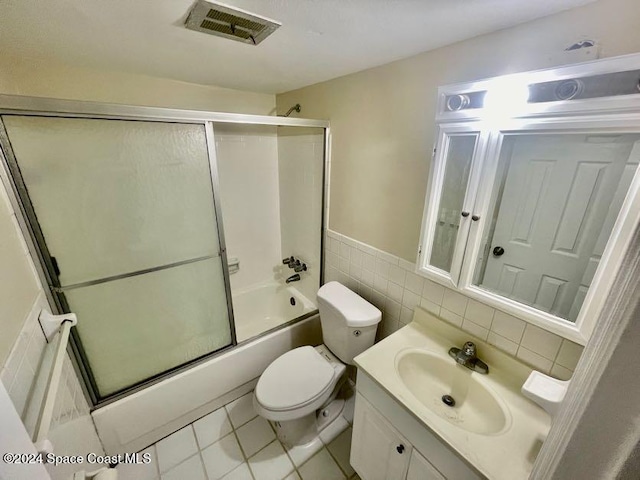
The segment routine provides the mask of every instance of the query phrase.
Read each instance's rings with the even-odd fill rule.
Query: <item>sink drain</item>
[[[443,395],[441,398],[443,403],[448,406],[451,407],[455,406],[455,400],[452,396],[448,395]]]

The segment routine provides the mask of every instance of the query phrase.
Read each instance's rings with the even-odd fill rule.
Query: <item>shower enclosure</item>
[[[0,147],[2,152],[3,178],[12,195],[52,308],[61,312],[75,311],[79,319],[70,344],[94,406],[119,398],[271,330],[316,313],[315,294],[321,281],[325,160],[329,125],[324,121],[123,106],[20,97],[0,96]],[[292,256],[300,263],[292,268],[282,262]]]

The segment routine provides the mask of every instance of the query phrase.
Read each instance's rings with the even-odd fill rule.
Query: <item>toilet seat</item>
[[[346,366],[337,359],[325,346],[321,345],[317,347],[303,346],[287,352],[270,364],[261,376],[254,391],[254,407],[257,413],[264,418],[274,421],[285,421],[299,419],[307,415],[313,414],[329,400],[336,393],[336,389],[346,370]]]
[[[273,412],[282,412],[300,409],[315,402],[326,394],[333,388],[336,372],[329,362],[311,346],[303,346],[285,353],[270,364],[261,376],[255,389],[255,396],[258,403],[264,408]]]

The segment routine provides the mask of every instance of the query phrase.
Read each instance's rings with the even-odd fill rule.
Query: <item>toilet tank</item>
[[[324,344],[343,362],[347,364],[353,364],[353,358],[374,344],[377,326],[381,319],[381,311],[357,294],[338,282],[333,281],[325,284],[319,290],[317,296]]]

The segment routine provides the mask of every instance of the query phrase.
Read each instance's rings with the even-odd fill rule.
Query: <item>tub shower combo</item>
[[[7,96],[0,96],[0,144],[2,156],[2,179],[9,189],[51,307],[59,313],[74,311],[79,319],[69,344],[93,406],[110,405],[218,357],[317,313],[315,294],[321,282],[323,219],[328,122],[295,118],[175,110]]]

